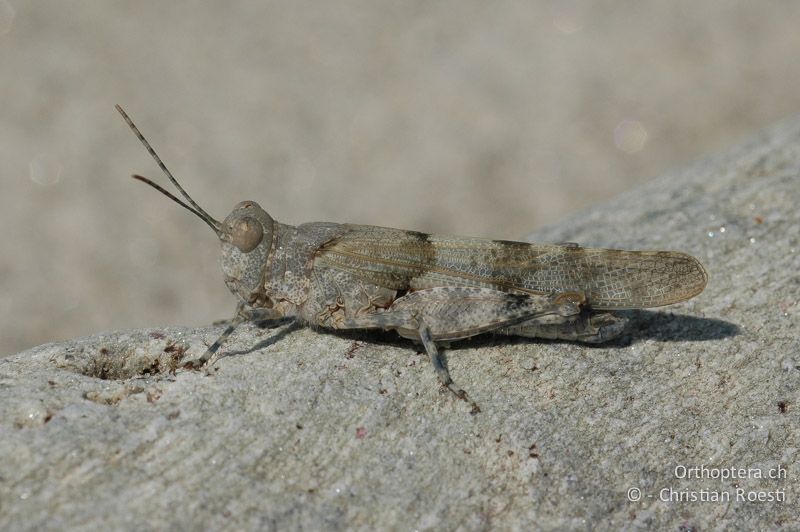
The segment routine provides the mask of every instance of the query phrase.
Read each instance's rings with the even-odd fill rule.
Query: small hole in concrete
[[[164,346],[162,341],[157,345],[143,345],[139,349],[132,347],[130,343],[122,343],[115,345],[110,342],[100,346],[96,349],[87,348],[81,357],[83,364],[74,369],[85,375],[104,380],[124,380],[144,376],[152,376],[165,373],[174,374],[179,366],[187,350],[186,346],[168,340]]]

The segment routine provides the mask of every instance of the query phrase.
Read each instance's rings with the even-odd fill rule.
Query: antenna
[[[138,175],[131,176],[151,186],[174,201],[199,217],[213,229],[218,236],[221,232],[220,227],[220,222],[216,220],[196,203],[183,188],[162,161],[155,151],[120,105],[115,105],[116,108],[131,129],[148,151],[168,178],[188,202],[191,206],[188,205],[156,183],[149,179]]]

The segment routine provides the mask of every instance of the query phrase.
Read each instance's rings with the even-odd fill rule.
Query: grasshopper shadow
[[[620,316],[628,319],[627,327],[620,337],[601,344],[579,344],[588,347],[624,347],[648,339],[660,342],[690,342],[718,340],[735,336],[740,333],[740,326],[723,320],[682,315],[677,315],[667,312],[643,310],[619,311]],[[317,332],[357,341],[364,341],[375,344],[398,347],[402,346],[424,352],[424,348],[419,343],[400,337],[393,331],[365,330],[330,330],[315,328]],[[457,349],[467,347],[483,347],[521,342],[528,343],[576,343],[571,341],[541,339],[499,335],[489,333],[470,338],[451,342],[450,347]],[[280,341],[293,332],[303,328],[302,324],[290,319],[259,325],[263,328],[284,327],[267,338],[246,349],[226,352],[225,356],[235,356],[248,354],[268,347]]]
[[[268,347],[280,341],[293,332],[302,328],[302,325],[291,319],[283,319],[277,321],[269,322],[257,325],[263,329],[275,329],[283,327],[274,334],[243,350],[231,351],[225,351],[225,358],[232,356],[245,355]]]
[[[622,348],[649,339],[659,342],[692,342],[720,340],[738,335],[741,331],[739,326],[723,320],[682,315],[676,315],[668,312],[643,310],[629,310],[615,313],[628,320],[626,327],[620,336],[603,343],[585,343],[566,340],[557,340],[488,334],[453,342],[452,347],[456,349],[463,347],[484,347],[515,343],[546,344],[572,344],[590,348]]]
[[[588,347],[606,348],[611,347],[623,347],[648,339],[660,342],[692,342],[720,340],[738,335],[741,331],[739,326],[723,320],[673,314],[669,312],[644,310],[618,311],[620,316],[629,320],[626,328],[619,337],[600,344],[583,343],[564,340],[555,340],[499,335],[487,333],[470,338],[450,342],[449,346],[456,350],[465,347],[484,347],[514,343],[554,343],[577,344]],[[424,353],[421,344],[399,337],[392,331],[365,331],[352,330],[334,331],[320,330],[319,332],[331,334],[341,337],[389,346],[408,346]],[[449,348],[447,344],[441,347]]]
[[[645,310],[619,312],[620,316],[627,318],[629,322],[624,336],[630,336],[632,342],[646,339],[650,339],[660,342],[691,342],[720,340],[738,335],[741,331],[738,325],[720,319],[706,318],[684,315],[677,315],[670,312]]]

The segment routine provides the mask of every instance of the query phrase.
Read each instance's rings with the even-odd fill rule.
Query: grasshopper
[[[221,223],[200,207],[181,186],[122,108],[116,105],[118,111],[186,202],[146,177],[132,175],[196,215],[212,229],[221,242],[221,266],[227,287],[238,299],[236,313],[224,331],[200,359],[186,363],[191,367],[215,364],[221,344],[245,321],[260,322],[290,318],[311,326],[335,330],[356,329],[394,330],[402,336],[422,343],[443,386],[472,405],[473,413],[480,409],[453,381],[436,345],[489,332],[527,337],[601,343],[620,335],[626,320],[613,311],[656,307],[681,302],[702,293],[708,277],[698,259],[684,253],[669,251],[633,251],[585,248],[573,243],[541,244],[430,234],[376,226],[316,222],[293,226],[276,221],[254,201],[241,201]]]

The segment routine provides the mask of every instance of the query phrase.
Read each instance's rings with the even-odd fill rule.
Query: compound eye
[[[263,238],[263,228],[260,222],[254,218],[250,217],[244,217],[234,223],[231,233],[231,243],[244,253],[248,253],[257,247]]]

